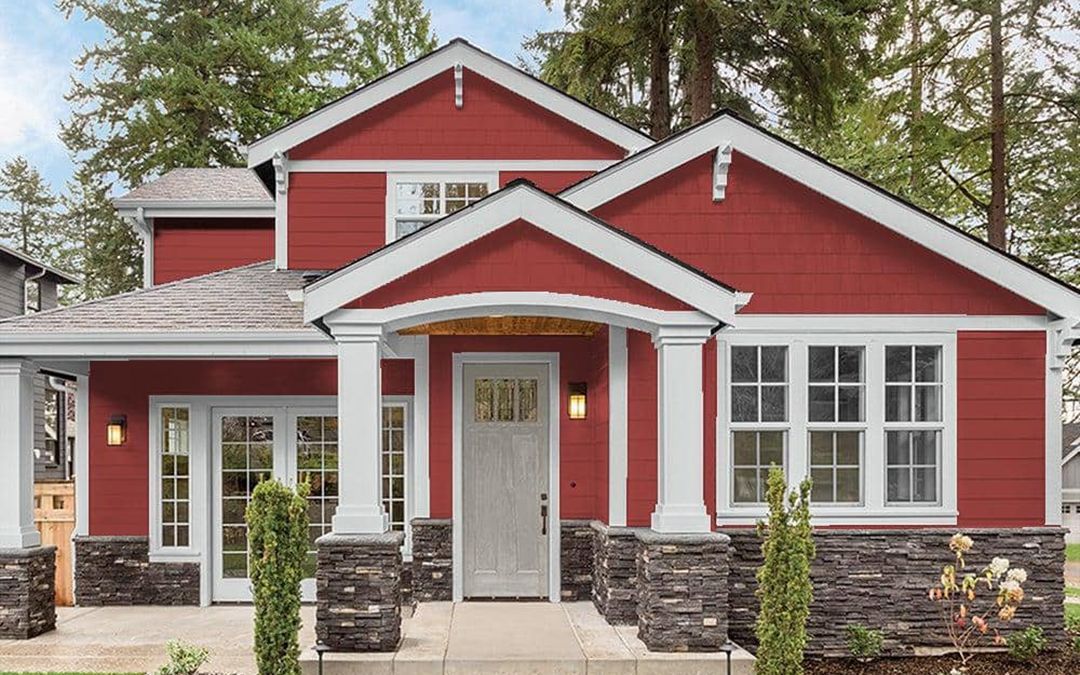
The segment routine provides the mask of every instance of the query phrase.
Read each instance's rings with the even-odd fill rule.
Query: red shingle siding
[[[748,157],[734,153],[725,200],[712,202],[712,155],[704,155],[594,210],[599,217],[644,239],[738,289],[755,293],[744,313],[853,313],[1040,314],[1044,311],[1032,303],[840,205]]]
[[[1045,332],[1021,332],[959,332],[957,342],[957,393],[958,491],[959,523],[965,527],[1042,525],[1045,521]]]
[[[686,309],[686,305],[620,270],[523,221],[518,221],[489,234],[366,295],[353,305],[367,307],[384,307],[420,299],[481,291],[540,291],[590,295],[665,309]]]
[[[502,171],[499,176],[499,182],[501,186],[505,186],[512,181],[518,179],[524,179],[534,184],[541,189],[551,194],[555,194],[595,173],[591,171],[518,171],[512,172]]]
[[[156,218],[154,222],[154,248],[153,283],[160,284],[262,261],[272,260],[274,256],[274,224],[272,219],[252,218],[224,219]]]
[[[386,230],[386,179],[384,173],[292,173],[290,177],[288,212],[288,255],[290,268],[322,270],[335,269],[385,244]]]
[[[628,436],[627,521],[628,526],[649,527],[657,496],[657,470],[658,414],[657,401],[658,373],[656,352],[649,335],[639,331],[627,330],[628,364],[627,402],[628,416],[627,432]]]
[[[463,74],[464,102],[462,109],[455,108],[453,71],[448,70],[303,143],[290,151],[291,159],[614,159],[626,156],[623,149],[532,102],[468,70]]]

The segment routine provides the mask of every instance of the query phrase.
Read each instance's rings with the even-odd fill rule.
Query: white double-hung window
[[[389,174],[387,178],[387,243],[419,230],[432,222],[474,203],[498,189],[498,173],[461,174],[446,173],[442,174]]]
[[[791,487],[807,476],[813,480],[811,499],[815,522],[822,524],[955,524],[956,511],[956,333],[903,333],[899,334],[809,333],[794,336],[778,331],[762,333],[734,330],[718,335],[720,357],[717,361],[719,393],[717,452],[718,521],[722,524],[747,524],[764,515],[766,480],[770,464],[783,467]]]

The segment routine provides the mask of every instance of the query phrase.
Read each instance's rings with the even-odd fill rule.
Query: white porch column
[[[704,409],[702,378],[703,366],[703,345],[710,335],[707,329],[696,328],[690,329],[660,328],[653,340],[658,352],[658,499],[650,522],[654,531],[668,533],[690,533],[709,532],[711,528],[703,497],[704,468],[703,439]]]
[[[33,379],[36,369],[31,361],[16,359],[2,359],[0,363],[0,465],[3,469],[0,473],[0,550],[39,547],[41,540],[33,519]]]
[[[612,526],[626,526],[627,510],[628,440],[628,369],[627,328],[611,325],[609,329],[608,359],[609,391],[609,459],[608,463],[609,485],[608,524]]]
[[[382,331],[380,326],[351,326],[330,326],[338,345],[339,502],[332,524],[334,534],[370,534],[387,532],[390,520],[382,507],[380,453],[381,397],[380,346]]]

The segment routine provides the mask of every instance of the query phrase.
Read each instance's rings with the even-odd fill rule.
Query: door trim
[[[453,354],[452,383],[452,570],[453,601],[463,601],[463,556],[464,550],[463,531],[463,438],[464,434],[462,393],[464,364],[542,364],[548,367],[549,417],[549,500],[552,516],[549,529],[548,548],[549,602],[559,602],[561,595],[560,553],[561,531],[560,517],[559,438],[560,417],[559,356],[558,352],[461,352]]]

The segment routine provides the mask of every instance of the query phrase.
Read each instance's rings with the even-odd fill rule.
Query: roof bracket
[[[730,166],[732,158],[732,146],[731,142],[727,142],[717,147],[713,170],[713,202],[724,201],[728,177],[728,170]]]
[[[1073,319],[1065,318],[1049,323],[1050,339],[1047,356],[1049,369],[1055,371],[1064,369],[1067,360],[1071,353],[1072,346],[1080,343],[1080,323]]]
[[[463,67],[461,63],[457,61],[454,65],[455,93],[455,107],[460,110],[463,106]]]
[[[276,152],[273,157],[273,165],[275,173],[275,188],[278,196],[286,196],[288,185],[288,180],[287,159],[282,152]]]

